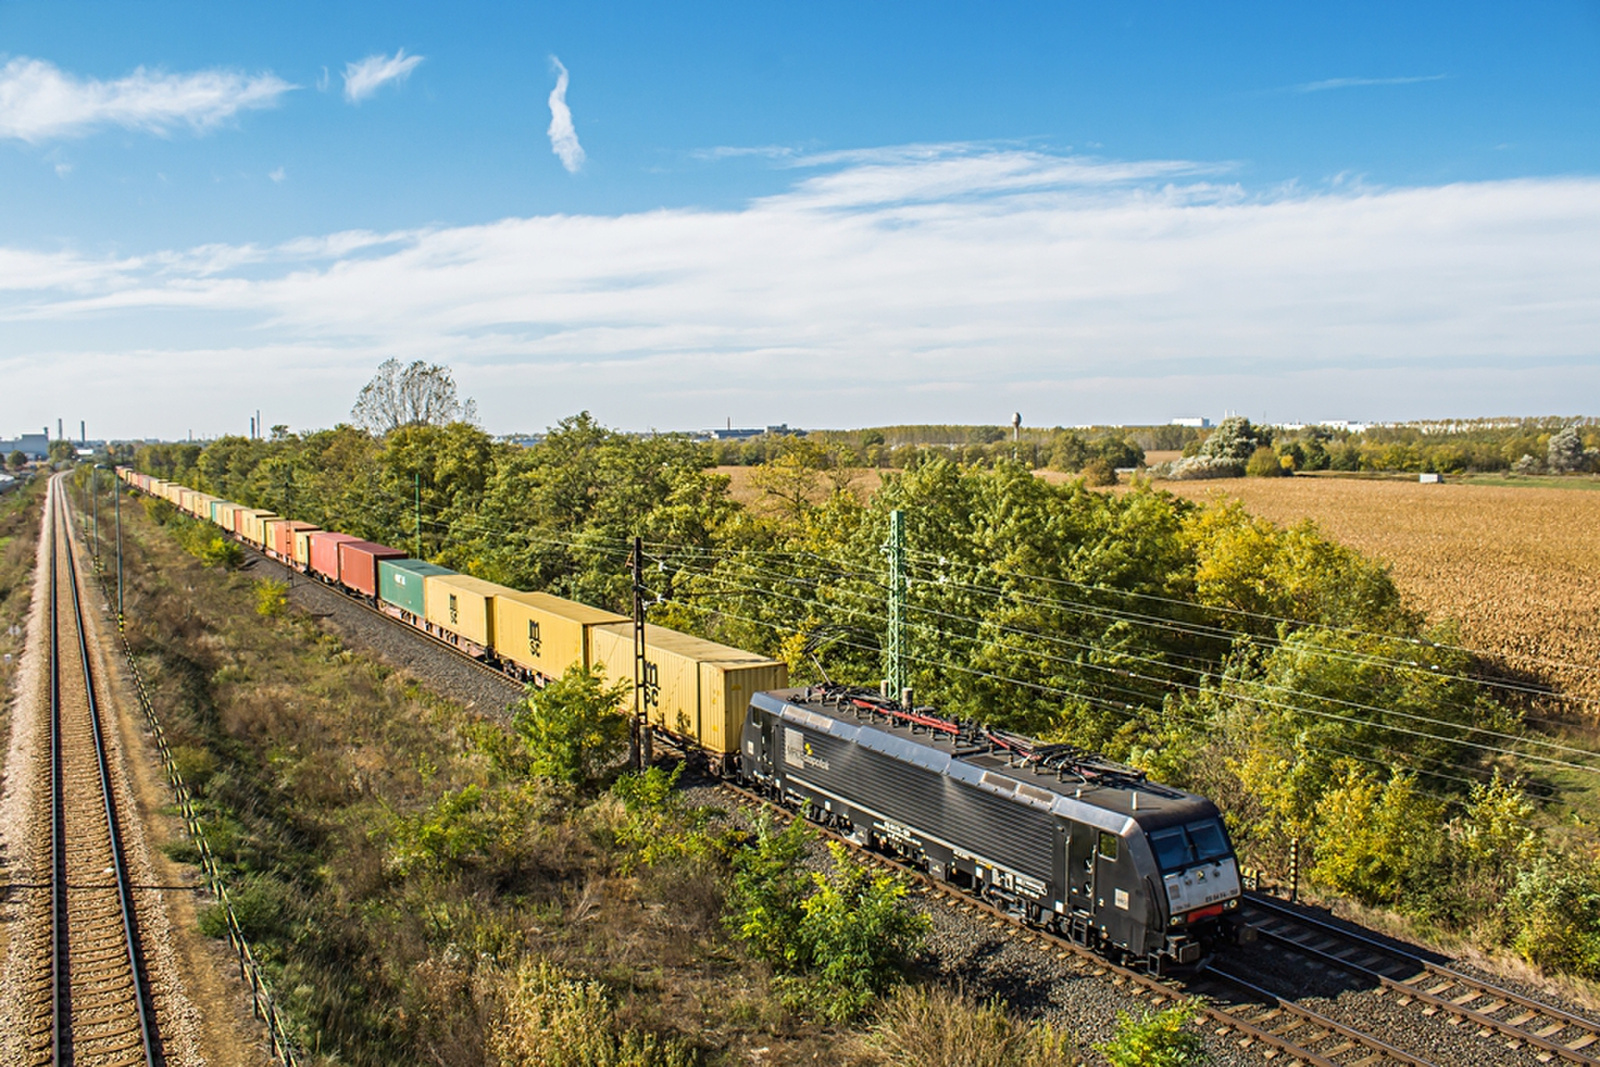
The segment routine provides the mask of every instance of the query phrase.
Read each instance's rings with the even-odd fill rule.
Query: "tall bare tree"
[[[459,399],[457,387],[450,367],[418,361],[403,366],[398,359],[390,358],[380,365],[372,379],[363,387],[351,412],[353,423],[381,437],[402,426],[427,424],[443,426],[455,421],[474,422],[476,417],[475,403],[470,398],[464,402]]]

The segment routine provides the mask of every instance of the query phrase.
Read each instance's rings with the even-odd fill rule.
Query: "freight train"
[[[647,624],[640,698],[650,722],[717,773],[739,779],[866,847],[900,856],[931,874],[1100,952],[1157,970],[1196,964],[1214,947],[1249,934],[1238,918],[1242,890],[1235,854],[1217,808],[1206,798],[1148,780],[1143,774],[1067,744],[1046,744],[977,723],[948,719],[905,698],[833,685],[789,689],[784,663],[657,626]],[[627,617],[543,593],[518,591],[416,559],[401,551],[211,496],[121,467],[119,478],[294,568],[523,681],[541,684],[576,664],[627,680],[635,677],[634,625]]]

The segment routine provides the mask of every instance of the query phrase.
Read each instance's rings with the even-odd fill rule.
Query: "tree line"
[[[1460,647],[1455,631],[1407,606],[1383,566],[1327,539],[1309,522],[1287,529],[1254,518],[1233,503],[1192,504],[1144,482],[1119,495],[1094,491],[1084,478],[1056,486],[1034,476],[1026,458],[967,463],[932,449],[916,465],[884,471],[866,499],[830,482],[816,441],[788,439],[758,469],[756,500],[736,502],[709,449],[680,436],[635,437],[606,429],[585,413],[564,420],[533,448],[499,443],[471,423],[401,425],[380,437],[354,427],[196,445],[144,445],[134,457],[139,468],[227,498],[396,546],[490,580],[626,611],[632,594],[625,558],[633,535],[645,542],[653,621],[784,659],[798,680],[827,678],[874,686],[884,674],[886,575],[882,549],[891,510],[907,515],[906,659],[914,692],[948,713],[1091,748],[1218,799],[1247,861],[1279,871],[1298,847],[1323,885],[1374,903],[1391,904],[1510,946],[1538,964],[1600,976],[1600,874],[1587,833],[1545,837],[1533,807],[1560,769],[1524,720],[1517,692],[1483,684],[1494,672]],[[1282,446],[1251,438],[1248,456]]]

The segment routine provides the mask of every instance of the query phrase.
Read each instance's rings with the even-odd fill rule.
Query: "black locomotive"
[[[753,694],[743,731],[742,772],[784,802],[845,833],[858,843],[906,857],[930,872],[1087,946],[1156,970],[1197,963],[1213,944],[1236,937],[1241,884],[1234,852],[1216,807],[1203,797],[1148,781],[1141,773],[1068,745],[1038,743],[1026,737],[938,716],[929,709],[903,706],[869,691],[820,686]]]

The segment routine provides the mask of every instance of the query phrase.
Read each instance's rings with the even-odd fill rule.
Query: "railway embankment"
[[[309,1047],[361,1064],[427,1057],[441,1063],[482,1063],[551,988],[509,961],[545,960],[559,982],[595,982],[607,1007],[598,1014],[614,1040],[649,1040],[706,1063],[887,1063],[870,1023],[826,1027],[789,1011],[772,989],[769,970],[729,937],[722,921],[726,868],[690,858],[630,870],[617,839],[618,804],[604,795],[570,794],[498,773],[489,754],[512,689],[460,660],[459,656],[299,577],[287,592],[288,612],[268,619],[256,613],[258,581],[284,581],[282,568],[258,558],[232,573],[200,565],[139,513],[130,518],[130,615],[163,621],[132,636],[159,701],[173,712],[169,734],[195,770],[202,804],[241,885],[241,913]],[[991,996],[1011,1003],[1020,1027],[1045,1022],[1063,1038],[1054,1062],[1097,1061],[1091,1047],[1115,1031],[1119,1011],[1141,1016],[1156,998],[1105,980],[1095,969],[1018,938],[1006,925],[928,902],[933,927],[915,970],[975,1014]],[[1263,1051],[1212,1038],[1217,1063],[1263,1064]],[[703,795],[732,821],[748,818],[724,797]]]

